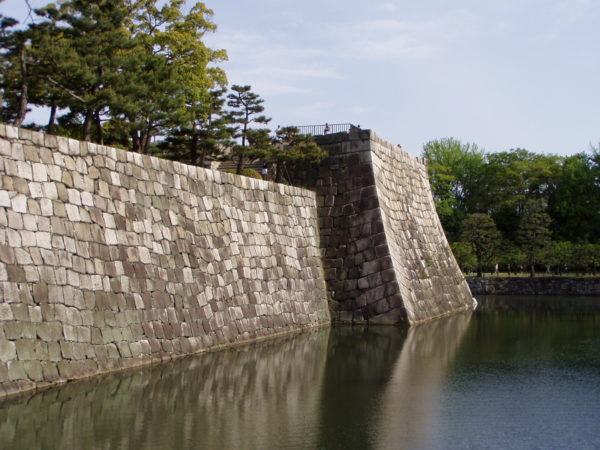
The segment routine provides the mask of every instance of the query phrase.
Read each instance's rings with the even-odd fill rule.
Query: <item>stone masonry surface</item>
[[[317,167],[309,168],[298,176],[298,183],[317,191],[322,250],[333,318],[342,322],[363,323],[395,323],[404,319],[416,323],[475,306],[470,290],[452,254],[435,209],[424,161],[403,152],[400,148],[382,140],[369,130],[352,129],[349,133],[340,133],[319,137],[316,141],[331,155]]]
[[[198,168],[112,148],[0,125],[0,396],[71,379],[134,366],[230,344],[283,333],[329,322],[326,288],[319,249],[315,194],[311,191]]]
[[[387,143],[371,133],[371,145],[373,156],[373,168],[383,222],[392,261],[404,306],[411,322],[419,322],[444,315],[450,312],[473,307],[474,303],[469,287],[452,253],[437,214],[429,182],[426,165],[420,160]]]

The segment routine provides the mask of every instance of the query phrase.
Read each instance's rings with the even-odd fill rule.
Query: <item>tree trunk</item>
[[[536,265],[532,264],[530,266],[530,277],[535,277],[535,266]]]
[[[242,135],[242,147],[240,151],[238,162],[236,170],[236,174],[241,174],[243,167],[244,156],[243,153],[245,151],[246,143],[247,124],[248,120],[248,114],[246,111],[246,121],[243,128]]]
[[[476,252],[476,257],[477,261],[476,268],[477,274],[476,276],[480,278],[482,277],[482,266],[483,266],[482,262],[483,256],[482,254],[477,254]]]
[[[141,153],[140,143],[140,139],[137,131],[133,131],[131,132],[132,144],[132,151],[139,153]]]
[[[20,127],[24,121],[26,117],[27,112],[28,96],[28,74],[26,60],[26,48],[25,43],[22,44],[19,55],[21,74],[22,81],[21,82],[21,89],[19,107],[17,117],[14,122],[15,127]]]
[[[151,132],[152,131],[148,130],[143,133],[143,134],[141,149],[142,149],[141,153],[144,154],[148,154],[150,144],[151,140]]]
[[[97,129],[97,143],[101,145],[104,145],[103,135],[102,124],[99,111],[95,111],[94,114],[94,122]]]
[[[242,173],[244,157],[242,153],[240,153],[238,157],[238,161],[236,169],[236,174],[240,174]]]
[[[92,124],[94,116],[94,112],[93,110],[88,108],[85,112],[85,117],[83,127],[83,140],[86,141],[91,141],[91,136]]]
[[[202,151],[201,155],[198,155],[198,137],[196,131],[196,124],[194,120],[192,127],[191,139],[190,146],[190,163],[194,165],[198,165],[203,167],[204,162],[204,158],[205,150]]]
[[[283,164],[285,164],[281,161],[277,161],[276,166],[275,182],[280,183],[282,178],[283,170]]]
[[[47,129],[47,133],[52,134],[54,133],[54,129],[56,120],[57,108],[55,102],[52,102],[50,109],[50,116],[48,122]]]

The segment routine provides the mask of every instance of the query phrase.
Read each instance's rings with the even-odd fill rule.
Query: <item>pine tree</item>
[[[27,73],[28,67],[26,59],[27,49],[27,38],[24,32],[13,28],[19,22],[12,18],[0,16],[0,78],[1,100],[0,104],[2,108],[1,121],[10,122],[19,127],[25,118],[28,95],[28,78]]]
[[[181,0],[171,0],[159,8],[157,0],[142,0],[143,4],[135,18],[132,28],[132,35],[137,45],[130,58],[119,92],[123,92],[122,101],[114,109],[116,118],[130,127],[134,151],[147,153],[152,136],[166,133],[169,129],[190,126],[188,106],[211,102],[209,90],[226,83],[224,71],[212,65],[227,58],[225,51],[209,49],[202,41],[205,33],[214,31],[217,27],[210,20],[213,12],[202,3],[196,3],[186,15],[182,12],[185,2]]]
[[[52,112],[47,129],[53,129],[58,108],[69,109],[59,124],[62,131],[74,137],[104,142],[106,130],[115,133],[107,139],[143,153],[148,151],[152,137],[176,127],[184,127],[189,121],[188,105],[210,103],[209,89],[226,84],[225,73],[213,64],[227,58],[224,50],[211,50],[201,41],[205,33],[214,31],[216,27],[210,20],[212,12],[201,3],[196,4],[184,15],[185,0],[63,0],[58,5],[51,4],[35,11],[41,20],[30,25],[19,41],[27,45],[18,45],[16,32],[11,34],[14,50],[7,49],[8,37],[3,32],[1,60],[2,68],[3,118],[10,116],[16,124],[22,123],[27,103],[49,106]],[[73,134],[80,123],[81,135]],[[26,65],[20,63],[24,52]],[[3,20],[5,32],[9,23]]]
[[[111,104],[115,97],[115,79],[122,76],[123,58],[128,50],[133,46],[127,26],[130,20],[130,2],[125,0],[71,0],[63,2],[58,6],[51,4],[35,12],[46,20],[44,30],[47,36],[40,38],[39,43],[43,50],[44,58],[39,62],[46,67],[42,77],[64,94],[66,106],[82,120],[82,139],[92,141],[92,129],[96,130],[96,141],[102,141],[102,118],[108,114]]]
[[[483,271],[483,265],[489,262],[497,249],[501,237],[492,218],[488,214],[475,213],[467,216],[462,225],[462,240],[468,243],[472,246],[477,262],[477,276],[481,278]]]
[[[530,200],[526,202],[518,231],[518,240],[521,245],[521,247],[527,258],[531,277],[535,277],[535,266],[541,257],[546,246],[550,244],[550,237],[551,233],[549,228],[551,220],[549,215],[544,210],[540,200]]]
[[[280,183],[283,179],[285,171],[292,170],[294,165],[305,163],[317,163],[324,159],[327,155],[325,151],[315,143],[312,136],[299,133],[299,128],[292,126],[277,128],[272,148],[266,158],[266,160],[275,165],[275,181]]]
[[[233,145],[233,153],[237,160],[236,174],[241,174],[244,163],[244,158],[256,155],[257,150],[257,146],[250,143],[248,137],[252,134],[250,126],[252,123],[263,124],[267,124],[271,119],[259,114],[265,110],[262,104],[264,101],[259,95],[251,91],[251,86],[247,85],[243,86],[238,85],[234,85],[230,88],[233,92],[227,96],[228,99],[227,106],[234,108],[230,112],[233,122],[237,127],[234,137],[240,139],[240,144]],[[253,137],[256,145],[264,136],[264,131],[257,135],[256,132]]]
[[[185,123],[170,130],[169,136],[158,146],[162,155],[171,159],[203,167],[208,160],[215,159],[222,155],[226,149],[233,145],[232,136],[234,131],[230,123],[230,116],[223,111],[225,89],[211,90],[210,101],[193,103],[188,105],[188,117]]]

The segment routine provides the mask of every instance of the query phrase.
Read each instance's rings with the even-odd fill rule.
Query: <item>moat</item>
[[[77,382],[0,403],[0,448],[125,448],[148,449],[183,448],[319,448],[324,449],[377,448],[600,448],[600,301],[599,297],[481,297],[478,310],[413,327],[345,327],[324,328],[284,338],[207,354],[140,370]]]

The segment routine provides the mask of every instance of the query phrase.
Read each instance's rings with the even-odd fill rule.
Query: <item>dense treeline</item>
[[[247,86],[232,85],[228,92],[225,72],[217,65],[227,59],[226,50],[208,48],[203,42],[203,36],[216,30],[211,11],[200,1],[187,10],[184,0],[64,0],[32,11],[29,23],[24,26],[11,18],[0,16],[0,121],[18,126],[24,126],[52,133],[123,148],[140,153],[150,153],[200,166],[217,158],[235,159],[238,174],[247,160],[261,158],[275,169],[275,177],[281,179],[284,165],[289,161],[318,160],[324,156],[317,146],[291,126],[274,133],[265,126],[271,120],[263,115],[263,100]],[[47,124],[24,124],[31,107],[44,107],[50,112]]]
[[[464,270],[477,272],[498,270],[508,272],[527,271],[534,275],[536,270],[557,273],[565,272],[596,273],[600,268],[600,151],[592,146],[589,151],[569,156],[537,154],[521,149],[487,154],[475,144],[465,144],[451,137],[426,143],[422,155],[427,158],[431,184],[439,216],[459,262]]]

